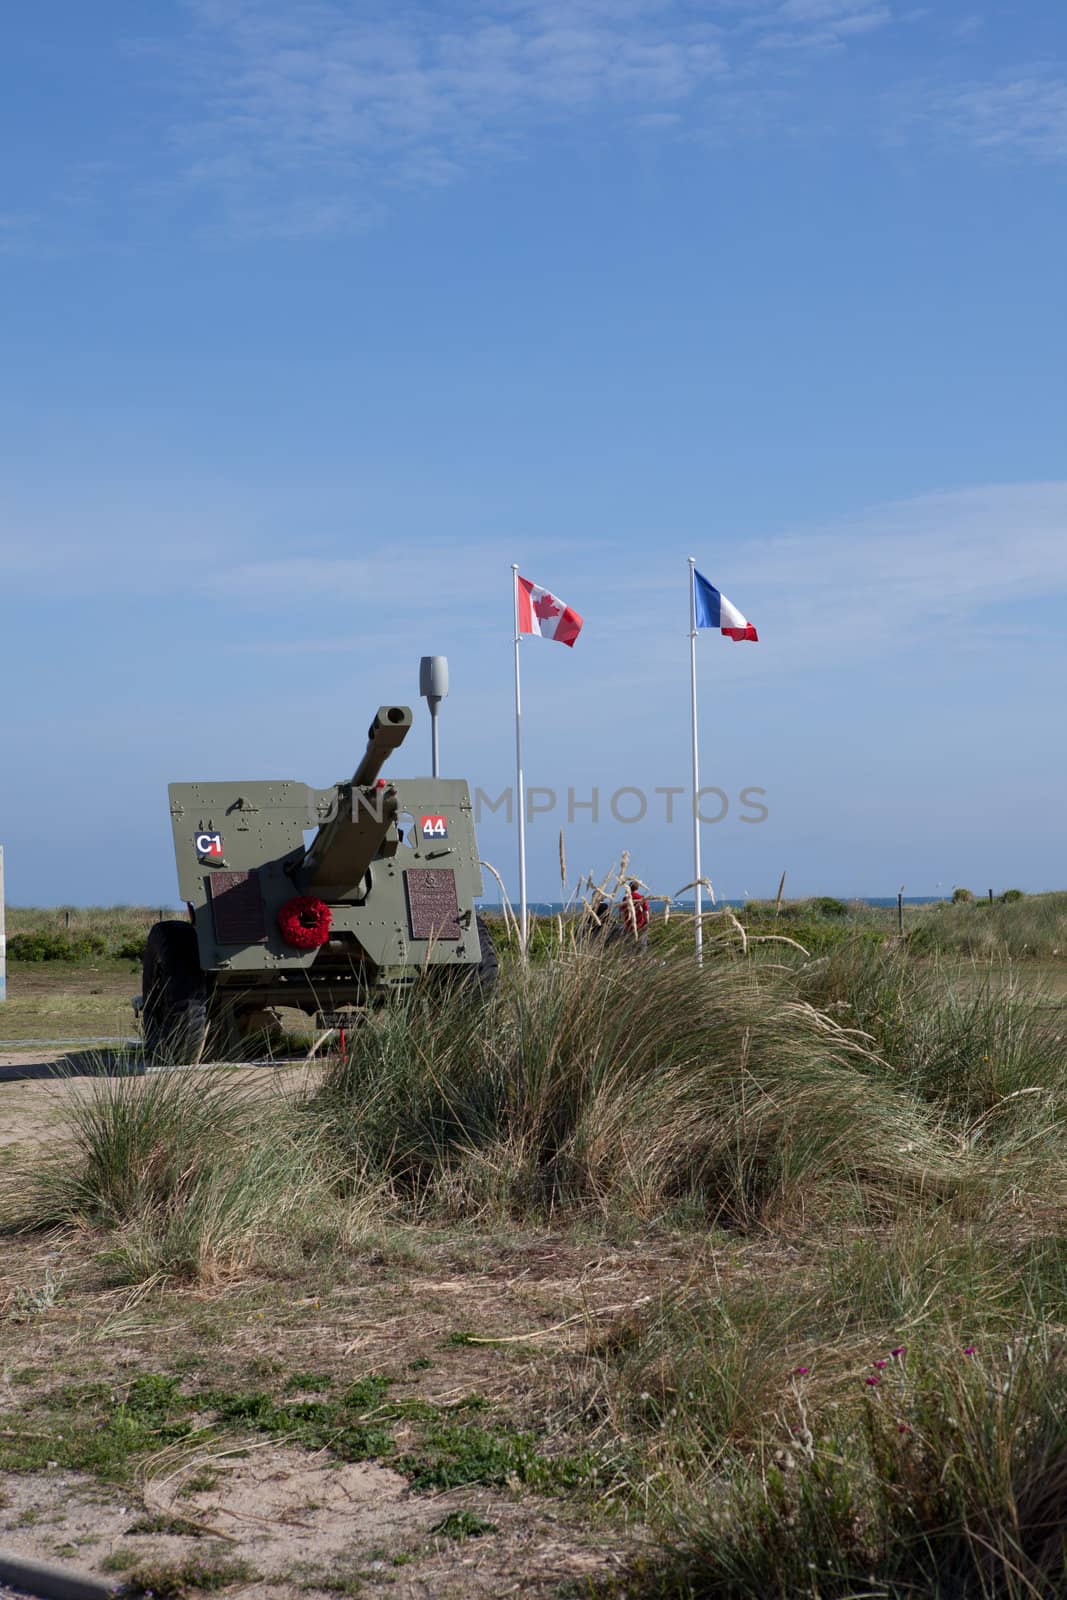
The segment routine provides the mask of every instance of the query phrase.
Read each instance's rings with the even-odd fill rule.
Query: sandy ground
[[[0,1239],[0,1289],[57,1284],[56,1302],[31,1315],[4,1321],[0,1298],[0,1428],[9,1428],[30,1391],[16,1372],[32,1366],[42,1389],[95,1376],[120,1385],[138,1370],[169,1370],[181,1351],[216,1354],[242,1388],[256,1387],[265,1369],[398,1373],[398,1391],[440,1405],[472,1391],[521,1416],[539,1356],[524,1340],[559,1325],[547,1348],[580,1351],[589,1317],[599,1327],[598,1306],[613,1315],[681,1267],[637,1243],[618,1254],[601,1242],[565,1245],[550,1237],[449,1240],[412,1247],[442,1253],[407,1261],[403,1247],[365,1248],[346,1281],[321,1298],[312,1265],[306,1287],[286,1275],[206,1289],[157,1288],[150,1305],[136,1291],[115,1290],[102,1279],[94,1239],[51,1236]],[[588,1526],[582,1503],[523,1490],[471,1486],[437,1494],[412,1492],[405,1477],[378,1463],[347,1464],[257,1436],[213,1444],[210,1462],[178,1453],[140,1464],[134,1488],[118,1489],[91,1476],[61,1471],[5,1474],[0,1481],[0,1547],[110,1577],[108,1557],[167,1565],[191,1559],[241,1560],[257,1575],[224,1589],[235,1600],[290,1600],[326,1592],[414,1600],[489,1600],[514,1594],[548,1598],[587,1573],[618,1570],[633,1547],[633,1535],[619,1524]],[[0,1179],[18,1184],[37,1151],[53,1150],[65,1137],[73,1097],[93,1090],[93,1077],[75,1074],[82,1063],[53,1050],[6,1054],[0,1069]],[[301,1065],[233,1069],[266,1092],[300,1089],[310,1070]],[[434,1531],[450,1511],[471,1511],[496,1529],[483,1537],[454,1540]],[[506,1340],[500,1349],[452,1344],[455,1329],[471,1327]],[[214,1482],[206,1490],[189,1481],[207,1465]]]
[[[8,1476],[2,1488],[6,1504],[0,1512],[0,1543],[19,1554],[64,1563],[89,1573],[104,1574],[118,1551],[129,1562],[173,1564],[191,1557],[243,1561],[256,1573],[226,1591],[229,1595],[283,1600],[320,1589],[316,1579],[335,1582],[340,1574],[351,1578],[354,1593],[395,1595],[396,1600],[471,1600],[515,1594],[549,1595],[564,1581],[604,1567],[604,1550],[594,1537],[585,1546],[572,1529],[562,1530],[550,1505],[536,1511],[488,1491],[454,1491],[436,1496],[413,1495],[400,1475],[372,1463],[340,1464],[269,1444],[250,1450],[245,1458],[213,1463],[221,1478],[212,1490],[190,1495],[181,1493],[195,1463],[148,1481],[140,1494],[113,1491],[94,1479],[73,1474]],[[470,1510],[495,1525],[492,1537],[455,1541],[432,1532],[451,1511]],[[190,1534],[138,1530],[147,1525],[168,1529],[179,1518]]]

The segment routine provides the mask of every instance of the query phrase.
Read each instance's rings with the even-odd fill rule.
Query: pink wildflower
[[[885,1368],[888,1364],[887,1359],[880,1359],[873,1362],[872,1364],[876,1369],[881,1370]]]
[[[894,1358],[901,1358],[906,1352],[906,1346],[901,1345],[891,1350],[890,1354]]]
[[[881,1381],[880,1377],[876,1374],[867,1376],[865,1380],[866,1385],[871,1387],[879,1385]]]
[[[968,1356],[975,1355],[977,1347],[973,1345],[970,1345],[963,1348],[963,1354]]]
[[[797,1366],[793,1371],[793,1375],[800,1376],[808,1375],[810,1369],[806,1366]]]

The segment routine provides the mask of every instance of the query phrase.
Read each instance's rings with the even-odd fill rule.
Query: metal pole
[[[699,760],[697,706],[696,644],[697,636],[695,594],[695,558],[689,556],[690,614],[690,657],[691,679],[693,819],[693,835],[695,898],[695,952],[698,966],[702,964],[702,884],[700,827],[699,812]]]
[[[513,562],[514,642],[515,713],[516,747],[516,802],[518,810],[518,840],[520,907],[520,943],[524,957],[526,952],[528,924],[526,872],[525,798],[521,736],[520,640],[518,594],[518,567]]]
[[[439,777],[439,748],[438,725],[438,707],[431,704],[430,710],[431,718],[432,764],[432,775],[435,779]]]

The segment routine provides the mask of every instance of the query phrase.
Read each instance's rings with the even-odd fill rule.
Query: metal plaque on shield
[[[263,905],[256,870],[243,872],[237,871],[217,871],[207,878],[217,942],[221,944],[244,945],[265,942],[266,928]]]
[[[443,868],[426,869],[410,867],[405,874],[411,938],[421,940],[458,940],[461,936],[455,875],[451,869]]]

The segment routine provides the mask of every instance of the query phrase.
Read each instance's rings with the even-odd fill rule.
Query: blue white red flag
[[[695,615],[697,628],[718,629],[724,635],[736,641],[759,641],[756,629],[727,598],[694,568]]]

